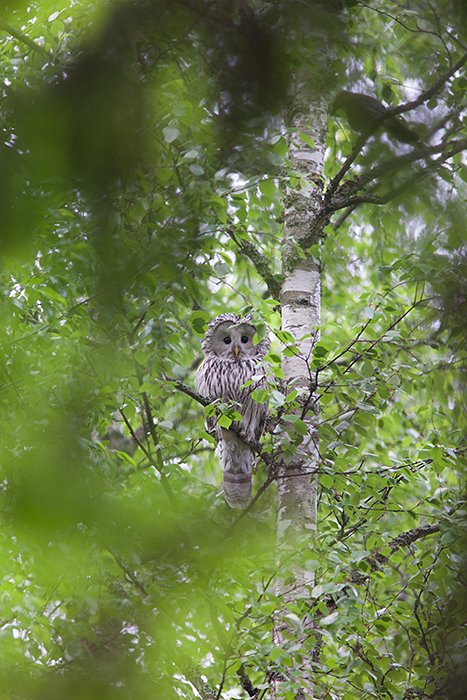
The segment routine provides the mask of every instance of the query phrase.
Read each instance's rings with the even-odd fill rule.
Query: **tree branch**
[[[397,536],[390,541],[389,545],[391,548],[391,554],[395,553],[401,546],[408,546],[420,538],[425,537],[440,531],[440,523],[435,523],[433,524],[426,524],[410,530]]]
[[[235,236],[234,228],[231,225],[226,231],[236,244],[240,253],[249,259],[253,264],[257,272],[266,284],[269,292],[272,297],[280,302],[280,297],[282,284],[282,280],[271,271],[269,258],[265,255],[250,241],[239,239]]]
[[[383,116],[374,123],[371,129],[363,133],[357,140],[351,152],[327,189],[322,209],[319,213],[317,219],[321,218],[331,199],[341,181],[372,134],[385,121],[390,118],[414,109],[430,99],[437,94],[446,81],[460,69],[467,60],[467,51],[456,64],[440,77],[441,78],[428,89],[420,94],[416,100],[404,104],[392,109],[387,109]]]
[[[29,46],[33,50],[41,54],[50,58],[51,56],[48,51],[35,42],[26,35],[12,26],[6,22],[0,19],[0,28],[3,29],[16,39],[21,42]]]
[[[105,547],[115,560],[125,574],[127,578],[144,596],[148,596],[148,592],[144,585],[139,581],[133,572],[126,564],[122,558],[117,554],[108,546],[104,544]]]
[[[441,152],[445,158],[450,157],[452,149],[445,153],[446,143],[433,146],[423,149],[414,148],[408,153],[390,158],[381,163],[376,164],[376,165],[360,175],[357,180],[361,188],[372,181],[383,175],[385,175],[392,171],[396,171],[405,165],[409,165],[415,161],[422,160],[430,156]],[[454,142],[454,146],[458,143],[462,144],[464,148],[467,147],[467,142],[464,140],[460,142]],[[433,166],[439,162],[430,161]]]
[[[202,396],[197,392],[193,389],[187,385],[171,377],[164,374],[163,377],[165,381],[173,383],[175,386],[175,388],[189,396],[199,403],[205,407],[212,403],[210,399]]]
[[[247,692],[249,697],[254,699],[258,698],[259,693],[258,689],[254,687],[249,677],[246,672],[243,662],[240,667],[236,672],[239,677],[242,688]]]
[[[195,669],[190,669],[190,671],[186,673],[187,679],[191,682],[198,692],[203,700],[217,700],[217,693],[211,687],[202,677],[200,673]]]
[[[416,100],[404,104],[392,109],[388,109],[384,115],[385,119],[413,110],[436,95],[448,79],[456,73],[467,61],[467,53],[466,51],[456,64],[447,71],[428,89],[422,92]]]
[[[380,569],[380,566],[384,566],[388,564],[390,556],[402,547],[406,547],[417,540],[440,531],[440,523],[435,523],[431,525],[428,524],[417,527],[398,535],[389,542],[389,546],[392,548],[389,556],[384,555],[377,551],[373,556],[369,556],[364,559],[370,566],[372,573]],[[353,569],[351,573],[351,580],[355,583],[359,584],[363,583],[368,579],[368,575],[363,574],[358,569]]]
[[[351,209],[340,217],[333,228],[338,228],[352,211],[361,204],[368,203],[379,205],[385,204],[401,194],[406,192],[415,182],[428,176],[435,166],[440,165],[458,153],[467,149],[467,140],[452,141],[450,150],[445,151],[446,144],[437,145],[423,150],[416,149],[407,154],[390,159],[376,166],[367,172],[352,180],[346,180],[336,193],[337,197],[323,208],[323,215],[329,216],[333,213],[342,209]],[[431,161],[430,167],[419,171],[402,181],[399,186],[382,195],[371,194],[375,186],[360,195],[356,194],[357,188],[363,189],[362,185],[371,181],[382,175],[398,169],[415,161],[440,152],[441,156],[437,161]],[[344,188],[351,196],[337,199],[340,193]]]
[[[143,391],[142,394],[146,417],[146,421],[145,423],[148,427],[156,452],[156,464],[151,456],[149,457],[151,462],[159,471],[161,479],[161,483],[172,505],[175,505],[175,498],[165,471],[161,450],[159,448],[160,443],[147,392]],[[135,371],[140,388],[143,384],[143,380],[139,364],[133,356]],[[152,450],[150,454],[152,455]]]
[[[148,459],[152,462],[152,459],[150,453],[139,439],[136,433],[133,429],[128,419],[124,413],[122,407],[119,412],[123,419],[133,439],[137,444],[138,446],[143,452]]]
[[[204,406],[209,406],[212,402],[209,398],[202,396],[190,387],[187,385],[173,378],[163,374],[164,379],[169,382],[175,384],[175,388],[189,396]],[[230,426],[228,429],[237,435],[238,438],[252,449],[256,454],[262,458],[265,463],[269,465],[274,460],[269,452],[264,452],[260,443],[248,440],[242,434],[240,429]],[[256,498],[249,504],[252,505],[257,500]]]
[[[361,134],[358,138],[351,152],[336,175],[331,181],[326,191],[321,209],[316,218],[318,219],[322,218],[327,210],[330,201],[337,189],[337,188],[345,175],[349,170],[351,166],[373,132],[373,129]]]

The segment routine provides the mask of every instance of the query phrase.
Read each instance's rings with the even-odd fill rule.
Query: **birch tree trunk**
[[[305,188],[288,189],[285,199],[284,227],[285,247],[283,256],[282,329],[293,336],[298,353],[284,358],[283,369],[288,390],[297,389],[302,407],[301,417],[308,431],[289,464],[282,464],[278,476],[277,505],[277,542],[279,551],[290,547],[304,536],[311,543],[316,534],[317,516],[317,491],[318,435],[314,419],[317,414],[317,404],[312,401],[314,377],[310,370],[313,348],[319,336],[321,287],[320,268],[315,257],[307,252],[311,246],[319,242],[321,228],[315,224],[322,198],[327,111],[327,100],[323,94],[314,94],[304,80],[299,86],[290,125],[293,132],[290,138],[289,157],[295,170],[300,172],[306,184]],[[309,587],[314,584],[314,574],[297,565],[292,568],[295,584],[285,586],[283,578],[276,581],[276,593],[282,596],[286,608],[301,598],[310,598]],[[302,671],[302,690],[297,693],[296,698],[313,698],[313,685],[309,663]],[[275,629],[275,644],[283,644],[287,636],[287,625]],[[279,678],[275,685],[275,698],[281,698]],[[307,633],[307,625],[305,621],[302,642]]]

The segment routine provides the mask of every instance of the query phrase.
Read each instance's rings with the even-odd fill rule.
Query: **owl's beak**
[[[239,351],[239,347],[236,345],[234,349],[234,350],[236,357],[238,357]]]

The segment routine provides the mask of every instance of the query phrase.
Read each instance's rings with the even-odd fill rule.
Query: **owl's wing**
[[[246,439],[255,442],[259,442],[262,436],[265,426],[268,408],[268,404],[259,404],[251,399],[243,407],[243,423],[240,427],[242,433]]]
[[[263,433],[266,421],[268,409],[268,402],[262,404],[258,403],[253,399],[252,394],[256,388],[267,388],[267,379],[265,375],[264,378],[246,388],[241,400],[242,408],[243,424],[239,426],[246,439],[256,442],[259,442]]]
[[[218,373],[216,359],[215,357],[206,357],[199,367],[195,379],[195,385],[197,390],[201,395],[211,399],[215,398],[219,398],[219,388],[216,379]],[[209,432],[214,432],[216,428],[216,416],[214,415],[206,417],[206,427]]]

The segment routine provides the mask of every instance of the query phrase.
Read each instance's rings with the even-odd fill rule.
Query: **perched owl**
[[[231,427],[236,429],[248,440],[259,441],[263,432],[267,413],[267,404],[256,403],[251,396],[255,388],[266,385],[265,368],[257,367],[269,350],[270,343],[267,337],[254,346],[252,341],[257,329],[250,323],[251,315],[243,317],[230,313],[224,313],[212,320],[208,325],[207,333],[201,344],[205,358],[198,369],[195,382],[197,390],[201,395],[214,399],[220,398],[237,402],[241,405],[242,422],[234,422]],[[255,452],[231,430],[216,426],[218,445],[216,453],[219,457],[223,473],[223,484],[226,501],[233,508],[245,508],[251,499],[252,483],[252,469],[255,463]],[[255,375],[262,375],[263,378],[242,389],[243,384]]]

